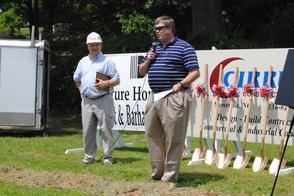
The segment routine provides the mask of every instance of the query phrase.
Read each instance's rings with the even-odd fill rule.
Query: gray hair
[[[173,34],[175,34],[175,32],[176,32],[174,19],[168,16],[161,16],[157,18],[154,22],[155,26],[156,25],[161,22],[167,27],[172,29]]]

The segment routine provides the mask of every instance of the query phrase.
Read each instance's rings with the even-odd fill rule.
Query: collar
[[[175,37],[170,41],[171,42],[167,45],[171,45],[175,43],[178,39],[179,38]]]
[[[92,59],[90,55],[90,53],[88,56],[90,60],[96,60],[102,56],[102,52],[99,53],[99,55],[98,53],[96,57]]]
[[[166,46],[167,47],[170,45],[174,45],[175,43],[178,39],[179,38],[175,36]],[[160,41],[159,45],[162,47],[163,45]]]

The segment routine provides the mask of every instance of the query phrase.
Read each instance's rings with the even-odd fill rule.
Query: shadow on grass
[[[137,152],[141,152],[148,153],[148,148],[146,147],[122,147],[120,148],[116,148],[117,151],[126,151]]]
[[[127,164],[139,161],[140,161],[143,159],[131,157],[124,158],[120,158],[116,157],[115,158],[116,163],[121,164]]]
[[[28,130],[0,130],[0,137],[34,137],[43,136],[44,131]]]
[[[37,137],[44,136],[42,137],[59,136],[65,136],[72,135],[81,134],[81,131],[79,130],[70,130],[62,131],[58,133],[54,132],[52,132],[49,130],[43,131],[45,130],[0,130],[0,137]]]
[[[64,136],[75,135],[82,134],[82,131],[80,130],[64,130],[58,133],[52,132],[49,132],[51,131],[46,132],[47,136]]]
[[[288,159],[285,167],[285,168],[290,167],[294,167],[294,160],[288,161]]]
[[[226,177],[219,175],[212,175],[209,173],[190,173],[182,172],[179,174],[179,178],[178,182],[180,187],[196,187],[200,185],[205,184],[211,181],[216,181],[224,179]]]

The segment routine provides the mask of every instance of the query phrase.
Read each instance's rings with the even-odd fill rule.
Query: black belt
[[[94,100],[97,99],[99,99],[109,94],[110,93],[105,93],[107,94],[104,94],[100,96],[91,97],[85,96],[86,98]]]

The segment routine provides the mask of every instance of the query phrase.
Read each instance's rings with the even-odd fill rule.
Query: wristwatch
[[[179,82],[179,83],[181,87],[181,91],[184,87],[184,84],[181,82]]]

